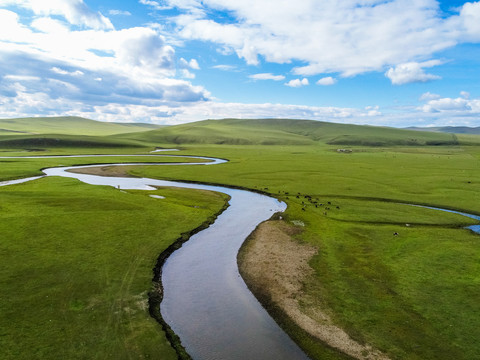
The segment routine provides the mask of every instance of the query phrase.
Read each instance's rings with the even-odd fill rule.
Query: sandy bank
[[[346,332],[334,325],[329,315],[323,309],[316,307],[308,310],[308,315],[301,309],[299,301],[304,295],[302,285],[307,278],[313,274],[313,270],[308,264],[309,259],[318,252],[316,248],[298,243],[292,237],[302,230],[281,220],[263,222],[249,238],[242,249],[238,259],[240,271],[248,286],[257,297],[268,304],[265,304],[267,308],[273,307],[279,309],[292,321],[309,334],[324,343],[356,359],[369,360],[385,360],[389,359],[386,355],[367,345],[362,345],[350,338]]]
[[[93,167],[73,169],[69,170],[70,172],[84,174],[103,176],[126,177],[132,177],[128,173],[132,166],[114,166],[110,165],[104,166],[100,165],[97,167]]]

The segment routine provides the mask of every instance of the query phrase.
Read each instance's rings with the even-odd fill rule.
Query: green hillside
[[[448,126],[444,127],[412,127],[407,129],[422,131],[443,132],[447,133],[466,134],[476,135],[480,135],[480,127],[455,126]]]
[[[126,133],[140,132],[159,128],[159,126],[151,124],[127,123],[112,123],[97,121],[79,117],[33,117],[29,118],[0,119],[0,135],[18,135],[22,134],[27,135],[43,134],[88,135],[105,136]]]
[[[416,146],[431,145],[456,145],[464,140],[453,134],[428,132],[382,127],[340,124],[308,120],[274,119],[225,119],[223,120],[208,120],[168,127],[137,134],[120,135],[133,139],[150,142],[177,144],[216,144],[239,145],[306,145],[319,142],[333,145],[346,146],[373,146],[412,145]],[[480,143],[480,139],[473,137],[467,137],[467,142]]]
[[[72,141],[79,146],[90,146],[105,143],[107,147],[141,142],[151,145],[160,144],[215,144],[238,145],[306,145],[320,143],[342,146],[392,146],[399,145],[406,146],[476,144],[480,144],[480,139],[472,135],[359,125],[341,124],[308,120],[276,119],[236,119],[208,120],[173,126],[164,126],[135,123],[111,123],[96,121],[78,117],[56,117],[42,118],[0,119],[0,147],[33,146],[72,146]],[[92,138],[79,139],[69,138],[64,139],[64,135],[71,136],[87,136]]]
[[[0,134],[0,149],[31,149],[59,148],[63,147],[70,148],[74,147],[79,148],[112,148],[135,147],[144,146],[135,142],[121,139],[119,140],[114,138],[102,136],[61,135],[4,135]]]

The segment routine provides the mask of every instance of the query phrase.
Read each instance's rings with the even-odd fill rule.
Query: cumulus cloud
[[[419,99],[421,101],[426,101],[433,100],[441,98],[441,96],[440,95],[428,92],[422,94]]]
[[[326,77],[319,79],[316,83],[317,85],[321,85],[326,86],[333,85],[338,81],[332,77]]]
[[[453,23],[462,30],[461,36],[463,37],[465,41],[471,41],[476,42],[480,41],[480,2],[468,2],[463,5],[460,12],[459,16],[456,18],[452,18],[451,21]]]
[[[307,78],[302,78],[304,79],[294,79],[284,84],[287,86],[296,88],[309,85],[309,82]]]
[[[55,10],[56,2],[22,0],[15,4],[31,11],[23,12],[21,18],[12,10],[0,9],[0,105],[5,116],[36,115],[54,115],[74,111],[87,113],[94,107],[107,109],[106,104],[119,107],[140,106],[176,106],[180,103],[206,102],[211,96],[202,86],[193,86],[188,80],[195,76],[187,70],[200,68],[196,59],[185,61],[186,67],[177,72],[177,63],[175,51],[157,29],[150,27],[136,27],[116,30],[109,26],[109,21],[95,23],[92,19],[103,20],[97,13],[90,11],[82,1],[67,0]],[[67,12],[70,8],[80,10],[84,17]],[[83,23],[81,29],[75,24]]]
[[[179,62],[180,67],[187,69],[189,68],[195,70],[199,70],[200,68],[200,67],[196,59],[192,59],[189,61],[183,58],[181,58]]]
[[[443,113],[452,115],[471,116],[480,116],[480,99],[470,99],[469,94],[462,91],[461,93],[461,97],[453,98],[437,98],[428,100],[426,104],[421,107],[421,111],[428,113]]]
[[[390,66],[393,78],[403,69],[402,65],[431,60],[437,52],[467,41],[480,41],[480,2],[464,4],[457,14],[443,15],[436,0],[392,0],[388,1],[374,0],[352,0],[339,2],[302,0],[294,2],[283,2],[280,7],[277,0],[246,0],[242,1],[224,0],[174,0],[161,2],[180,9],[183,13],[170,19],[177,27],[177,33],[181,38],[209,41],[217,44],[222,49],[229,49],[249,64],[258,65],[261,58],[268,62],[283,63],[299,61],[307,64],[293,69],[294,75],[309,76],[325,73],[338,73],[342,76],[350,76],[371,71],[382,71]],[[416,76],[398,75],[406,79],[398,82],[431,80],[435,77],[417,69]],[[217,21],[209,15],[217,11],[228,12],[231,21]],[[411,73],[415,69],[405,69]]]
[[[100,29],[113,29],[113,26],[109,19],[107,18],[99,12],[92,12],[82,0],[3,0],[0,5],[6,6],[11,5],[21,7],[33,11],[37,15],[43,16],[58,15],[64,17],[70,24],[99,30]]]
[[[268,80],[281,81],[285,79],[285,76],[281,75],[276,75],[269,73],[260,73],[256,74],[253,74],[248,77],[254,80]]]
[[[435,66],[441,64],[441,62],[437,60],[431,60],[433,61],[422,62],[424,63],[411,62],[397,65],[395,68],[390,68],[384,75],[391,80],[392,84],[396,85],[400,85],[417,82],[426,82],[441,79],[441,77],[436,75],[426,73],[424,69],[426,67],[430,67]]]
[[[191,72],[187,69],[180,69],[181,76],[184,78],[189,79],[194,79],[196,77],[194,73]]]

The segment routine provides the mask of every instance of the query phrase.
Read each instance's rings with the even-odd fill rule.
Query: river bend
[[[236,258],[239,249],[246,238],[258,224],[268,219],[276,212],[286,210],[286,204],[267,196],[243,190],[215,186],[167,181],[145,178],[131,178],[99,176],[68,172],[73,169],[95,167],[100,165],[66,166],[42,170],[46,176],[58,176],[74,178],[91,185],[109,185],[121,189],[138,189],[151,190],[158,186],[170,186],[221,192],[230,195],[229,206],[210,227],[196,234],[178,250],[169,257],[163,266],[162,281],[164,289],[164,298],[160,307],[162,316],[180,338],[184,347],[193,359],[232,359],[244,359],[281,360],[308,359],[301,349],[288,337],[269,315],[248,289],[239,273]],[[220,159],[197,157],[191,157],[197,159],[205,159],[204,163],[148,163],[104,164],[101,166],[142,165],[207,165],[220,164],[227,161]],[[1,186],[33,180],[39,177],[0,183]],[[160,157],[161,155],[146,155]]]

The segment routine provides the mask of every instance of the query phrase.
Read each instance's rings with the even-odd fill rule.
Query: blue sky
[[[176,124],[199,120],[231,117],[246,118],[292,118],[401,127],[453,125],[480,126],[480,2],[420,0],[140,0],[123,1],[101,0],[0,0],[0,117],[75,115],[104,121]]]

